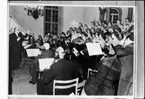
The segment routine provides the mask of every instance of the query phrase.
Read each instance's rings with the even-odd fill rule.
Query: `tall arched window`
[[[60,20],[59,15],[60,11],[60,7],[54,6],[45,6],[45,10],[44,21],[44,33],[45,35],[52,32],[52,33],[56,34],[60,31],[58,31],[59,29],[59,20],[60,22],[59,18]]]
[[[119,18],[119,10],[115,8],[111,8],[110,11],[110,20],[112,23],[116,23]]]

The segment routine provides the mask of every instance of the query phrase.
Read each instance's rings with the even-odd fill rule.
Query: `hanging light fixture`
[[[31,6],[26,6],[25,5],[24,10],[27,11],[27,15],[30,16],[32,16],[35,20],[44,15],[44,7],[42,6],[35,5]]]

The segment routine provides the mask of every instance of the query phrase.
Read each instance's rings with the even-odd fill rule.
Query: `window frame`
[[[114,22],[114,16],[117,16],[119,20],[120,14],[120,13],[118,9],[116,8],[111,8],[110,11],[110,17],[109,21],[113,23],[114,24],[117,22]],[[111,10],[116,10],[118,12],[116,13],[111,13]],[[117,20],[116,19],[116,21],[117,21]]]
[[[44,35],[46,35],[48,33],[52,32],[54,30],[53,25],[54,24],[58,25],[56,27],[56,34],[58,34],[59,30],[58,24],[59,26],[59,19],[58,21],[59,17],[59,7],[57,6],[45,6],[44,9]],[[54,11],[53,13],[54,10],[57,11],[57,21],[55,22],[53,21]],[[50,20],[51,21],[47,20],[46,16],[47,17],[49,17],[49,16],[46,15],[46,10],[51,10],[50,14],[51,13],[50,15]],[[47,25],[45,24],[49,24],[50,22],[50,28],[49,32],[46,28]],[[55,8],[53,7],[57,7],[57,9]],[[52,8],[49,8],[50,7]]]

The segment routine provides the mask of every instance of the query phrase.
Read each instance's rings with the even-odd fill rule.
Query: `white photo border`
[[[15,98],[21,97],[25,98],[29,97],[27,98],[32,98],[36,99],[37,96],[38,99],[43,98],[68,98],[68,97],[70,98],[125,98],[130,99],[131,97],[131,99],[135,97],[137,92],[137,84],[136,86],[137,82],[137,46],[138,42],[137,44],[138,38],[137,32],[138,30],[137,25],[138,19],[137,6],[126,6],[126,5],[124,6],[120,5],[122,6],[116,5],[88,5],[80,4],[82,5],[66,4],[44,4],[40,2],[41,3],[36,2],[38,3],[19,3],[9,2],[7,6],[8,10],[7,13],[8,11],[7,21],[8,25],[7,26],[7,32],[9,35],[8,31],[9,33],[8,29],[9,31],[9,6],[23,6],[27,5],[34,6],[32,5],[48,6],[54,6],[69,7],[114,7],[129,8],[127,7],[133,8],[134,20],[134,26],[135,24],[134,33],[134,42],[135,40],[134,47],[134,64],[133,68],[134,66],[133,73],[133,95],[131,96],[117,96],[119,95],[115,96],[73,96],[69,97],[70,96],[65,96],[61,95],[57,96],[49,95],[51,96],[37,95],[8,95],[8,97],[13,97],[11,98],[17,97]],[[7,82],[8,84],[8,79]]]

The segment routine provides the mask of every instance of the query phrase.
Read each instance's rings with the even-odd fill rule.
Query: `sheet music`
[[[87,48],[88,50],[89,56],[98,55],[99,55],[103,54],[100,44],[101,43],[86,43]]]
[[[39,67],[40,71],[43,71],[45,69],[50,69],[50,67],[54,62],[54,58],[42,58],[44,59],[39,59]]]
[[[26,50],[28,57],[35,57],[39,55],[40,53],[41,55],[41,51],[38,49],[26,49]]]

